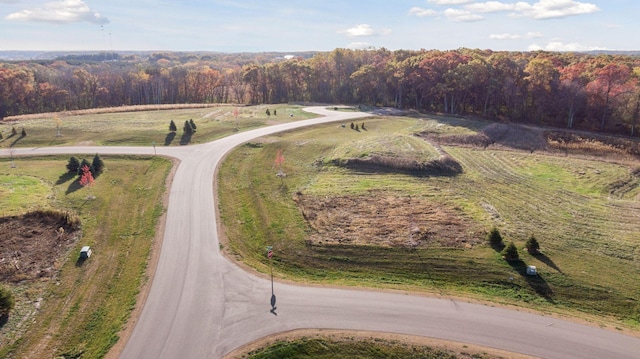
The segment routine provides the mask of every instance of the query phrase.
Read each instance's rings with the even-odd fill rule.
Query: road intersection
[[[121,359],[162,358],[219,358],[241,346],[272,334],[306,328],[357,330],[397,333],[463,342],[546,358],[640,358],[640,339],[615,332],[552,317],[450,299],[400,293],[292,285],[276,282],[273,288],[270,280],[247,272],[220,253],[213,181],[216,167],[230,150],[252,139],[270,134],[316,124],[343,121],[370,116],[366,113],[329,111],[320,106],[307,109],[324,117],[277,125],[240,133],[205,144],[179,147],[157,147],[157,154],[176,158],[180,161],[171,185],[163,240],[160,255],[149,293],[139,318],[121,354]],[[73,154],[154,154],[150,147],[57,147],[32,149],[14,149],[14,155]]]

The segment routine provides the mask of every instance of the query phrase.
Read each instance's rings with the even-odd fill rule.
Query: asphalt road
[[[320,107],[308,109],[326,117],[273,126],[236,134],[207,144],[182,147],[157,147],[157,154],[181,159],[171,187],[164,236],[159,261],[149,294],[139,319],[121,354],[122,359],[159,358],[219,358],[245,344],[269,335],[296,329],[315,328],[361,330],[406,334],[458,341],[546,358],[640,358],[640,339],[615,332],[546,316],[453,300],[385,292],[297,286],[274,282],[248,273],[221,255],[218,241],[213,186],[215,168],[226,153],[238,145],[260,136],[318,123],[345,121],[370,114],[327,111]],[[57,147],[33,149],[16,149],[14,155],[104,153],[154,154],[152,147]],[[0,155],[7,156],[9,151],[3,149]]]

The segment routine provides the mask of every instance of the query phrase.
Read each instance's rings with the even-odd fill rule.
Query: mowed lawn
[[[269,263],[265,255],[266,246],[274,246],[273,264],[277,277],[320,283],[430,292],[447,296],[461,296],[532,308],[545,312],[568,313],[604,323],[637,329],[640,324],[640,188],[628,165],[540,153],[447,146],[442,149],[460,163],[464,172],[456,176],[415,176],[399,173],[357,171],[331,165],[337,157],[384,151],[371,144],[424,131],[442,134],[473,134],[488,123],[441,118],[421,119],[392,117],[364,120],[367,131],[352,131],[349,125],[331,124],[264,138],[245,145],[230,154],[221,168],[218,193],[222,220],[228,240],[224,248],[230,256],[246,262],[260,271],[267,272]],[[367,242],[372,227],[389,228],[403,216],[416,218],[430,208],[449,215],[438,223],[423,222],[415,223],[427,235],[417,242],[410,227],[391,230],[379,237],[393,236],[408,239],[393,243]],[[484,236],[494,225],[500,230],[506,244],[512,241],[517,245],[522,261],[510,264],[485,242]],[[379,208],[379,212],[393,214],[370,222],[363,220],[363,209],[376,203],[391,203],[396,206],[403,201],[408,204],[401,208]],[[333,221],[320,228],[322,211],[310,213],[299,205],[299,198],[310,198],[309,203],[320,202]],[[524,250],[524,243],[533,234],[541,244],[541,255],[532,256]],[[466,230],[458,233],[465,241],[440,241],[462,225]],[[524,270],[528,264],[538,267],[539,276],[527,277]],[[625,192],[613,191],[617,183],[632,183]],[[397,143],[389,147],[398,152],[403,146]],[[342,242],[334,240],[335,234],[347,239]],[[359,227],[353,225],[356,220],[366,224]],[[280,171],[287,176],[275,176]]]
[[[175,146],[208,142],[240,131],[244,131],[271,124],[300,120],[317,116],[303,111],[301,106],[277,105],[244,106],[238,107],[226,105],[214,105],[209,107],[197,108],[184,108],[129,112],[110,112],[114,109],[96,109],[94,113],[77,115],[47,114],[36,118],[4,121],[0,121],[0,132],[3,137],[0,141],[0,147],[32,147],[86,145],[98,145],[119,146],[124,145],[147,146]],[[196,124],[196,133],[188,138],[183,138],[185,121],[191,120]],[[168,130],[172,119],[178,130],[174,133]],[[22,129],[26,131],[26,137],[21,137]],[[265,114],[268,108],[271,115]],[[12,136],[13,128],[17,133]]]

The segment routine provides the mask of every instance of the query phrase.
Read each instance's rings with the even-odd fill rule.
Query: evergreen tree
[[[170,122],[169,129],[170,132],[176,132],[177,130],[177,128],[175,123],[172,119]]]
[[[276,116],[277,112],[277,111],[275,108],[273,111],[273,115]]]
[[[189,123],[193,131],[191,132],[196,132],[197,127],[193,120],[191,119],[190,118]]]
[[[487,239],[491,245],[495,247],[498,246],[502,245],[502,241],[503,241],[502,237],[498,229],[494,226],[491,230],[487,235]]]
[[[12,292],[8,289],[0,285],[0,316],[5,316],[9,315],[10,311],[15,307],[15,300]]]
[[[93,159],[91,167],[92,169],[93,175],[96,176],[102,173],[104,169],[104,162],[97,153],[96,154]]]
[[[26,137],[27,135],[26,131],[23,127],[21,133],[22,138],[23,137]]]
[[[184,128],[183,130],[185,135],[192,135],[193,133],[193,129],[189,121],[185,121]]]
[[[530,254],[537,254],[539,251],[540,247],[538,242],[534,235],[532,234],[526,242],[525,247]]]
[[[519,256],[517,248],[513,242],[510,242],[502,251],[501,253],[506,260],[509,261],[518,260]]]
[[[1,132],[0,133],[0,140],[3,139],[3,136]]]
[[[14,126],[13,128],[12,126],[11,134],[13,135],[17,135],[17,131]]]
[[[69,173],[79,173],[80,163],[80,161],[74,156],[72,156],[69,160],[66,166],[67,169]]]
[[[272,115],[271,114],[269,109],[266,109],[266,115],[268,116]]]

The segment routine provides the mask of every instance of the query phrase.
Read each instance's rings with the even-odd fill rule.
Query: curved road
[[[269,335],[295,329],[316,328],[362,330],[408,334],[463,342],[546,358],[640,358],[640,339],[614,332],[545,316],[452,300],[392,293],[289,285],[276,282],[273,287],[270,281],[247,273],[221,255],[219,248],[212,181],[216,167],[226,153],[235,147],[254,138],[303,126],[370,116],[370,114],[328,111],[321,107],[306,109],[326,117],[273,126],[236,134],[207,144],[184,147],[157,147],[157,154],[181,159],[171,187],[163,242],[156,272],[140,317],[121,355],[122,359],[159,358],[220,358],[240,346]],[[111,154],[152,154],[150,147],[57,147],[43,149],[15,149],[15,155],[90,153]],[[277,310],[272,311],[272,303],[275,298]],[[4,149],[0,155],[9,155]]]

